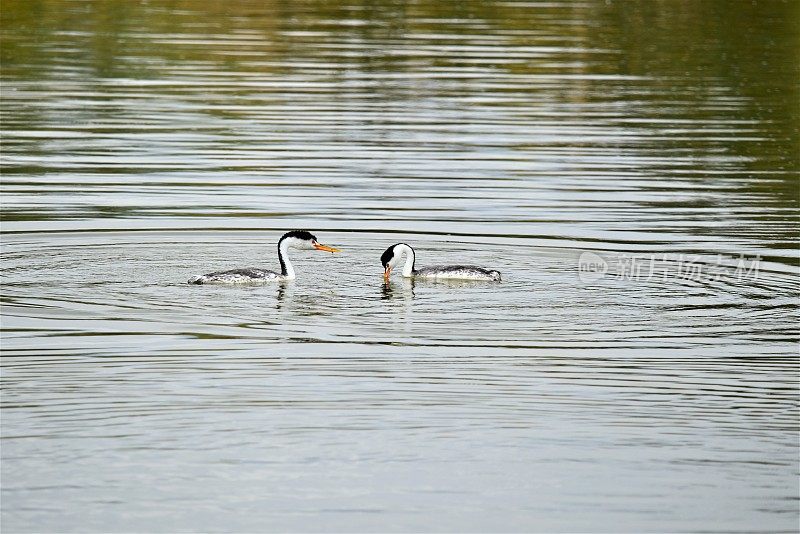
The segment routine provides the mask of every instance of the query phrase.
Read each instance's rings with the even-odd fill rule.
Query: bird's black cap
[[[394,247],[402,243],[397,243],[387,248],[381,256],[381,262],[384,267],[384,269],[389,262],[394,256]]]
[[[312,241],[317,241],[316,237],[308,231],[302,230],[294,230],[284,234],[279,241],[281,241],[287,238],[291,237],[303,240]]]

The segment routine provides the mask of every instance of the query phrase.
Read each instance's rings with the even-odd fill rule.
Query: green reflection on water
[[[332,80],[345,84],[354,74],[374,83],[374,99],[389,106],[405,100],[412,104],[423,95],[458,98],[470,107],[469,99],[489,97],[513,92],[521,114],[535,113],[543,100],[592,109],[611,100],[633,110],[627,114],[642,120],[625,125],[629,131],[659,137],[652,120],[703,122],[712,131],[720,121],[741,121],[749,132],[747,140],[717,135],[671,136],[651,142],[654,156],[654,175],[676,150],[699,161],[685,170],[712,186],[720,175],[708,173],[708,154],[724,154],[729,160],[722,168],[739,177],[729,197],[729,205],[763,208],[754,218],[765,218],[763,239],[797,240],[796,215],[800,150],[799,113],[800,1],[729,2],[717,1],[584,2],[574,3],[338,1],[155,1],[141,3],[124,0],[70,1],[58,0],[2,1],[2,76],[5,82],[75,80],[98,84],[95,101],[109,100],[105,106],[75,107],[71,120],[92,120],[114,117],[114,79],[164,80],[188,65],[214,72],[258,73],[273,76]],[[209,103],[208,115],[222,118],[241,115],[224,105],[258,89],[237,86],[218,92],[179,84],[148,88],[150,95],[161,90],[167,98],[186,96]],[[51,110],[38,106],[4,106],[6,129],[33,130],[64,126]],[[17,139],[13,134],[4,136],[5,150],[34,156],[51,154],[46,139]],[[504,73],[518,81],[529,77],[537,83],[490,87],[462,74]],[[456,75],[446,83],[426,83],[423,78],[389,78],[377,75],[426,73],[430,69],[448,69]],[[37,175],[64,169],[33,164],[5,166],[5,175]],[[397,47],[412,38],[417,49],[449,43],[450,54],[416,54],[414,48]],[[464,53],[476,44],[495,49],[496,53]],[[537,146],[521,145],[514,148],[534,158]],[[241,48],[229,43],[219,47],[220,38],[244,40]],[[32,218],[32,214],[5,213],[6,220]],[[540,83],[549,75],[560,75],[551,85]],[[592,142],[613,151],[615,143]],[[58,216],[53,213],[38,213],[42,220]],[[120,168],[103,168],[101,172],[120,172]]]

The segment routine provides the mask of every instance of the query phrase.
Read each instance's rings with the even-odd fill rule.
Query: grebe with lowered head
[[[249,268],[226,270],[193,277],[188,280],[188,284],[236,284],[257,283],[286,280],[292,280],[296,278],[295,272],[292,264],[288,257],[288,247],[299,249],[328,251],[332,253],[341,251],[335,248],[318,243],[314,235],[306,231],[293,230],[283,235],[278,242],[278,257],[281,268],[280,274],[270,270],[255,268]]]
[[[387,282],[393,267],[401,261],[402,254],[406,254],[406,260],[402,272],[403,277],[409,277],[435,279],[501,281],[501,276],[499,271],[468,265],[434,266],[415,270],[415,253],[412,247],[404,243],[398,243],[389,247],[381,256],[381,261],[384,267],[384,277]]]

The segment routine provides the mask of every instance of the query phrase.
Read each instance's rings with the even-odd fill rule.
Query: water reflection
[[[50,227],[89,227],[122,228],[132,220],[187,227],[252,226],[265,219],[337,222],[338,227],[402,231],[423,229],[436,231],[600,239],[643,244],[658,237],[710,247],[730,240],[796,266],[796,255],[783,253],[796,239],[798,143],[796,7],[792,1],[730,9],[725,1],[681,2],[667,9],[659,2],[633,8],[619,2],[557,3],[539,6],[498,2],[465,2],[462,7],[389,2],[342,4],[304,0],[288,6],[274,2],[147,4],[42,0],[38,15],[22,2],[6,5],[3,59],[5,80],[4,221],[12,228],[26,228],[26,220],[51,221]]]
[[[283,308],[284,304],[284,300],[287,296],[287,288],[290,292],[291,283],[286,281],[277,281],[276,304],[276,308],[279,310]],[[289,293],[290,300],[286,303],[291,305],[291,293]]]
[[[381,299],[384,300],[400,299],[407,300],[414,298],[414,288],[415,282],[414,278],[408,279],[403,278],[401,282],[393,283],[391,280],[385,281],[381,287]]]

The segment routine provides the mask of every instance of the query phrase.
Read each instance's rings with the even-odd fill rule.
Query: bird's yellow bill
[[[332,253],[341,252],[340,250],[335,248],[324,245],[318,243],[314,243],[313,245],[315,249],[323,251],[331,252]]]

